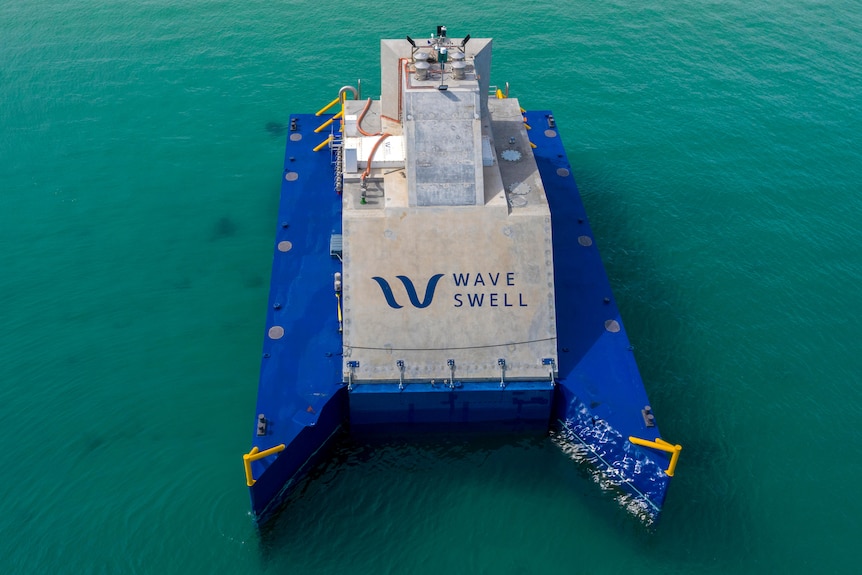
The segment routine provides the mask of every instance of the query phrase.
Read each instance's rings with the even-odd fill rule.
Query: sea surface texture
[[[862,464],[862,4],[859,0],[438,2],[145,0],[0,0],[0,491],[0,573],[538,574],[555,573],[858,573]],[[526,109],[553,109],[664,438],[684,447],[660,523],[645,531],[546,437],[347,442],[263,535],[252,524],[240,455],[250,447],[286,126],[291,112],[314,112],[335,97],[340,86],[362,80],[364,95],[379,95],[379,38],[428,36],[441,23],[455,36],[494,37],[492,84],[509,85]]]

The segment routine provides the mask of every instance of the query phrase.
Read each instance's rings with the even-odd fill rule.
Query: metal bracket
[[[554,375],[556,370],[555,360],[552,358],[542,358],[542,365],[549,366],[549,375],[550,381],[552,386],[555,385],[555,379]]]
[[[405,365],[403,360],[397,360],[396,364],[399,370],[399,390],[404,391],[404,373]]]
[[[337,308],[338,330],[339,333],[343,333],[343,323],[342,300],[341,301],[342,293],[342,276],[341,272],[335,272],[334,277],[334,289],[337,302]]]
[[[359,367],[360,363],[358,362],[360,361],[353,360],[346,362],[349,369],[348,374],[348,391],[352,391],[353,387],[353,380],[355,373],[355,369]]]
[[[450,370],[450,375],[449,386],[451,390],[455,388],[454,376],[455,370],[455,360],[451,358],[447,360],[447,364]]]
[[[505,380],[506,360],[503,358],[499,358],[497,363],[500,368],[501,372],[501,376],[500,385],[501,389],[505,389],[506,385]]]
[[[343,252],[343,235],[334,233],[330,235],[330,239],[329,248],[331,257],[335,257],[341,260]],[[340,281],[340,273],[338,278]]]

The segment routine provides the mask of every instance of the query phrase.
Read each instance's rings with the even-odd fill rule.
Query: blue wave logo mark
[[[428,307],[432,302],[437,285],[444,274],[436,274],[429,279],[426,288],[423,300],[420,302],[416,289],[411,279],[406,276],[400,275],[396,276],[402,283],[406,291],[411,304],[416,308],[420,309]],[[387,280],[381,277],[375,276],[372,278],[380,287],[388,305],[394,309],[400,309],[404,307],[398,303]]]

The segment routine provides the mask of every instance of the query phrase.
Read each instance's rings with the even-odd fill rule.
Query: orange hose
[[[373,147],[369,155],[366,168],[361,178],[364,181],[370,173],[371,170],[372,160],[377,150],[380,145],[385,139],[392,134],[387,133],[383,133]]]
[[[370,108],[372,103],[372,98],[368,98],[367,102],[365,106],[359,116],[357,120],[357,129],[362,135],[367,136],[375,136],[380,135],[380,132],[373,134],[367,132],[360,126],[366,114]]]
[[[370,154],[368,154],[368,162],[365,166],[365,170],[362,175],[359,179],[364,183],[369,174],[371,174],[371,160],[374,159],[374,156],[377,152],[377,148],[380,147],[380,143],[387,138],[393,134],[381,134],[380,139],[375,142]]]

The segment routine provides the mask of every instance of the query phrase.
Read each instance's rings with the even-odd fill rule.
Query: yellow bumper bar
[[[243,459],[247,484],[250,487],[254,485],[256,481],[252,475],[251,464],[252,462],[269,456],[279,452],[285,449],[285,444],[281,444],[260,452],[257,446],[254,446],[248,454],[243,454]]]
[[[682,446],[678,444],[674,445],[659,438],[653,441],[642,439],[636,437],[630,436],[629,441],[633,444],[656,449],[667,452],[672,454],[668,469],[664,471],[669,477],[673,477],[676,465],[678,461]]]

